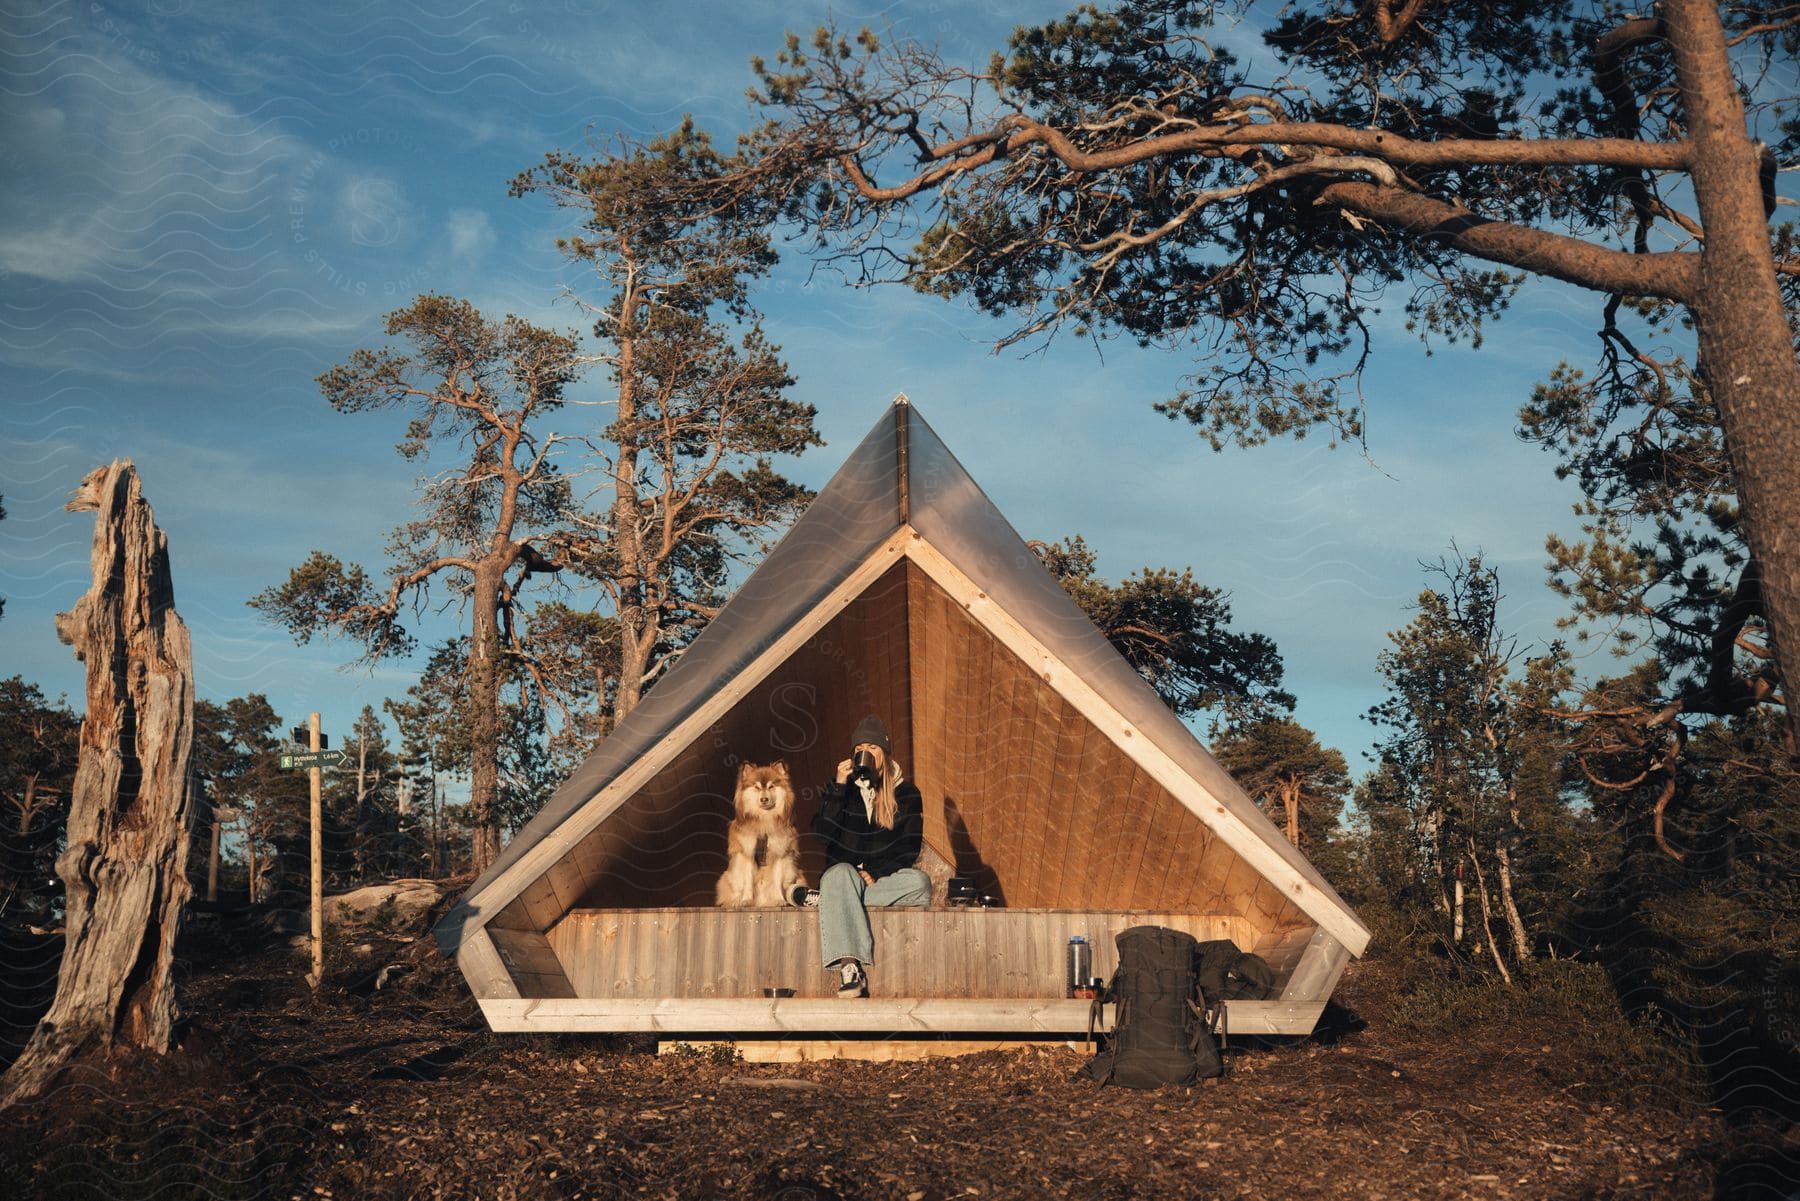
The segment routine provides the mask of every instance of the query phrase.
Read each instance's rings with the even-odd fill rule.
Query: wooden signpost
[[[310,846],[311,880],[310,887],[312,954],[312,966],[307,982],[316,991],[322,982],[324,962],[322,906],[322,763],[310,764]],[[316,711],[309,714],[310,749],[316,756],[320,750],[320,715]]]
[[[322,981],[324,964],[322,892],[322,768],[342,766],[349,758],[343,750],[329,751],[321,749],[320,714],[312,711],[308,721],[309,751],[281,755],[279,762],[282,769],[307,769],[310,777],[310,822],[312,967],[307,977],[309,985],[316,990]]]
[[[224,827],[242,818],[242,810],[233,808],[222,808],[214,807],[212,811],[211,836],[208,871],[207,898],[208,903],[216,903],[217,899],[221,839]]]

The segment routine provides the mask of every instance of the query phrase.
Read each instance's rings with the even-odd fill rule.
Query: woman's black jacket
[[[828,866],[843,862],[862,869],[877,879],[916,864],[922,845],[922,799],[919,790],[909,781],[902,781],[896,788],[897,813],[893,830],[883,828],[866,817],[861,794],[854,786],[831,783],[825,785],[811,825],[812,833],[822,841]]]

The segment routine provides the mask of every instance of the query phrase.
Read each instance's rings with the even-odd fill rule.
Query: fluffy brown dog
[[[797,836],[790,818],[794,797],[787,764],[782,760],[765,766],[744,763],[739,770],[735,795],[735,816],[728,829],[728,867],[717,883],[716,902],[721,907],[774,907],[790,904],[790,895],[799,878]]]

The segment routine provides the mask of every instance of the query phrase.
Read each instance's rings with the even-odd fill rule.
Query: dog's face
[[[793,796],[788,767],[784,760],[768,765],[742,764],[738,776],[735,799],[736,810],[740,815],[758,817],[788,817],[791,812]]]

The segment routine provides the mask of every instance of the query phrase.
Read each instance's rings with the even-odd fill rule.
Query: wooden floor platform
[[[624,1032],[682,1034],[738,1034],[875,1035],[903,1037],[909,1033],[998,1033],[1035,1037],[1066,1037],[1086,1035],[1092,1004],[1086,1000],[1010,998],[901,998],[823,999],[798,997],[777,999],[715,998],[565,998],[482,1000],[480,1006],[494,1031],[537,1032]],[[1323,1010],[1325,1001],[1227,1001],[1224,1029],[1228,1034],[1309,1036]],[[1113,1019],[1112,1007],[1104,1005],[1100,1029],[1109,1029]]]
[[[1254,936],[1234,917],[1134,910],[951,909],[872,910],[875,948],[870,998],[838,999],[836,973],[821,968],[817,909],[727,910],[699,908],[576,910],[546,935],[493,928],[489,989],[477,995],[492,1030],[522,1032],[647,1033],[667,1038],[936,1039],[960,1036],[1056,1041],[1086,1036],[1092,1003],[1064,997],[1065,954],[1070,934],[1082,933],[1093,949],[1092,976],[1108,979],[1116,967],[1115,933],[1136,925],[1182,928],[1200,940],[1225,938],[1243,946]],[[1227,1002],[1224,1030],[1245,1035],[1308,1036],[1321,1015],[1348,953],[1317,927],[1270,931],[1249,944],[1274,970],[1275,1000]],[[793,990],[791,995],[767,996],[765,989]],[[1102,1030],[1113,1021],[1110,1011],[1101,1015]]]

